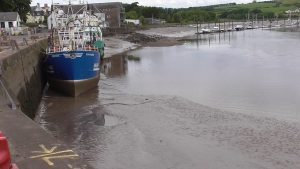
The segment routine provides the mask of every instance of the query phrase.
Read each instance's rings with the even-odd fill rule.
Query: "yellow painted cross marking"
[[[39,153],[39,155],[31,156],[30,158],[34,159],[36,158],[40,158],[45,161],[48,165],[53,166],[54,166],[54,163],[51,161],[49,160],[54,159],[62,159],[67,158],[72,159],[76,157],[78,157],[79,156],[72,151],[73,150],[56,151],[54,151],[58,148],[55,146],[50,149],[48,149],[43,145],[42,144],[38,146],[41,147],[42,151],[32,151],[32,153]]]
[[[52,147],[49,151],[42,143],[41,145],[39,145],[42,149],[44,151],[31,151],[34,153],[53,153],[51,152],[55,151],[56,147],[57,148],[56,146]]]

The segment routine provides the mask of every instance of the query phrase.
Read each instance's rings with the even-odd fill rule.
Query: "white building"
[[[0,29],[1,33],[3,31],[7,32],[11,35],[17,35],[21,33],[22,33],[22,28],[21,30],[20,24],[21,20],[19,14],[16,12],[0,12]]]
[[[2,29],[9,30],[11,28],[18,28],[20,25],[21,20],[19,14],[16,12],[0,12],[0,28]]]
[[[300,8],[293,10],[288,10],[284,12],[288,14],[293,14],[300,13]]]
[[[135,25],[140,25],[140,20],[130,19],[125,19],[125,22],[128,23],[133,23]]]

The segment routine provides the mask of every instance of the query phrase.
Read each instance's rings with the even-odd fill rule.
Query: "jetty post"
[[[251,26],[253,30],[254,28],[254,22],[253,18],[254,18],[252,13],[252,19],[251,17],[252,21],[252,22]]]
[[[201,30],[202,25],[201,27],[202,21],[200,21],[200,26],[199,24]]]
[[[263,15],[262,24],[262,30],[264,26],[264,17]]]

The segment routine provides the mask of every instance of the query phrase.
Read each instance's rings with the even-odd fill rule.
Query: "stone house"
[[[27,14],[27,19],[26,23],[43,23],[45,20],[48,15],[49,17],[51,10],[50,12],[50,7],[46,4],[44,4],[44,8],[43,6],[42,8],[38,2],[37,5],[31,7],[31,11]]]
[[[125,10],[121,2],[112,2],[108,3],[96,3],[92,5],[94,6],[98,9],[104,13],[106,18],[105,18],[108,23],[108,27],[113,28],[119,28],[124,26],[125,22]]]

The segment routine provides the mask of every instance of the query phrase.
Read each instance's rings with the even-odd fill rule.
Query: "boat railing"
[[[67,47],[53,46],[55,47],[50,47],[46,49],[46,53],[62,52],[63,51],[73,51],[71,50]],[[78,50],[93,51],[98,51],[98,49],[93,46],[88,45],[83,47],[78,47],[73,50]]]

